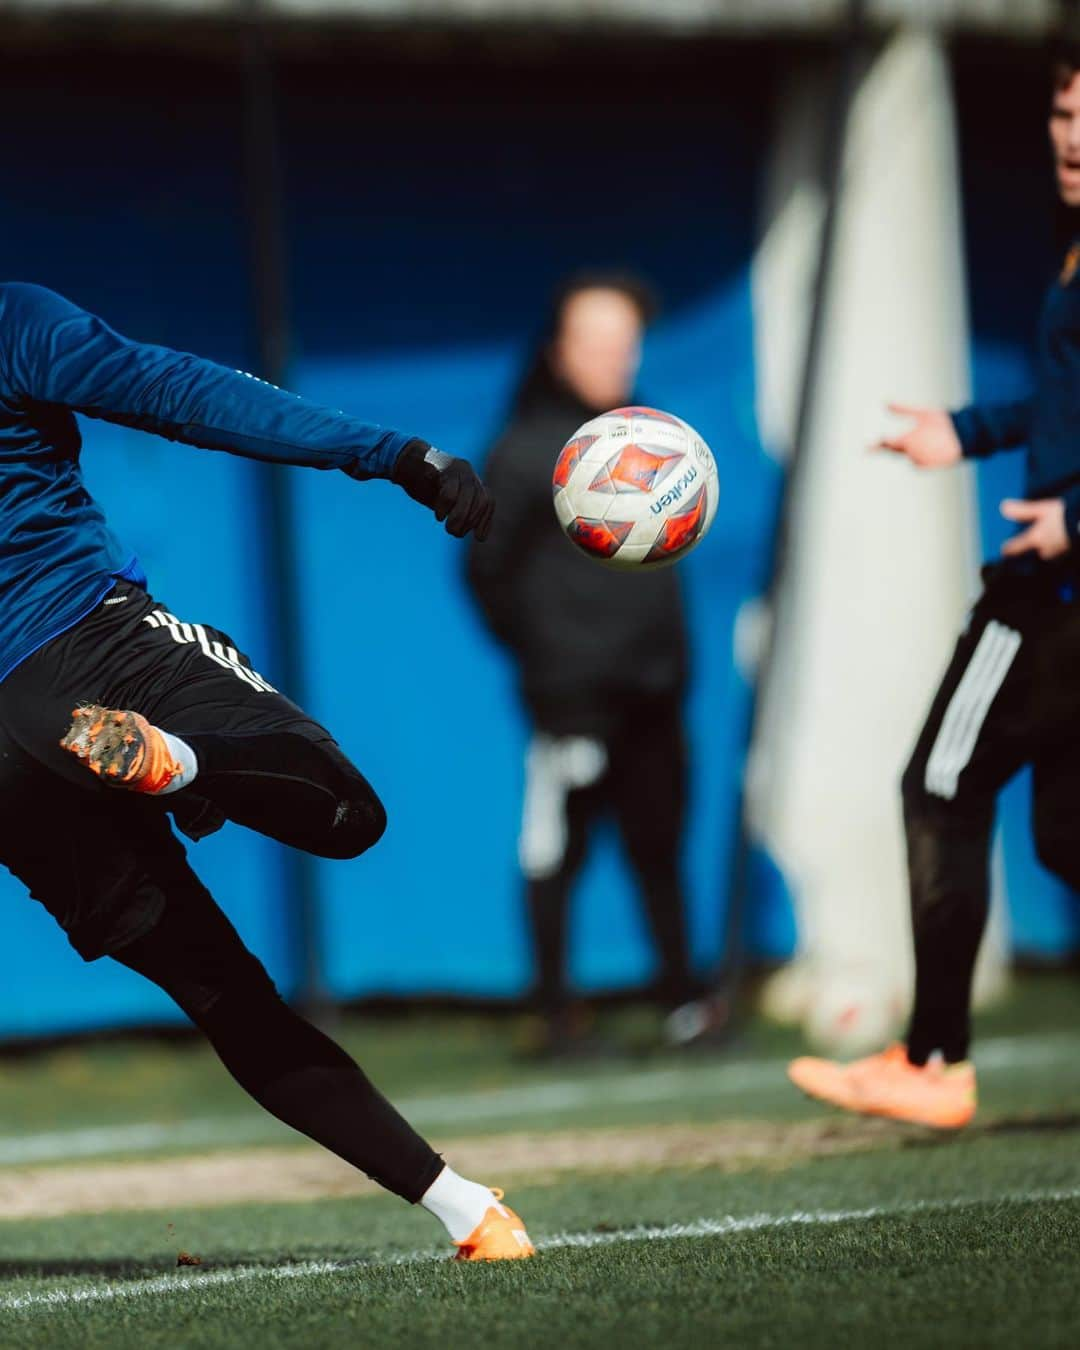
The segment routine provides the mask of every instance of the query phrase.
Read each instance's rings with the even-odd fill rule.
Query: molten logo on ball
[[[579,429],[560,452],[552,475],[556,516],[568,539],[587,555],[607,565],[622,569],[669,564],[684,556],[706,535],[715,515],[718,497],[717,471],[710,449],[692,427],[671,414],[646,407],[626,407],[595,417]]]
[[[662,514],[665,508],[680,500],[686,488],[698,478],[698,469],[691,467],[671,488],[666,491],[656,500],[652,502],[650,509],[655,514]]]

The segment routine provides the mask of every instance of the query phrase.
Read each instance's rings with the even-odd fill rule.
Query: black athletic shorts
[[[52,913],[86,960],[118,949],[151,929],[168,903],[181,903],[185,890],[196,881],[167,815],[191,838],[200,838],[230,819],[298,848],[327,857],[352,857],[377,840],[386,823],[381,804],[366,780],[341,751],[328,731],[268,684],[228,635],[206,624],[183,622],[133,583],[122,581],[90,615],[34,653],[0,684],[0,859]],[[87,703],[138,711],[156,725],[183,738],[195,749],[200,770],[192,787],[152,799],[102,782],[60,744],[77,706]]]

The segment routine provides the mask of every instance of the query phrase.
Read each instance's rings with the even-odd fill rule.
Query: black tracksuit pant
[[[1038,858],[1067,883],[1080,891],[1080,587],[1065,570],[1045,567],[1032,575],[1011,575],[1003,568],[986,568],[986,588],[963,632],[902,781],[916,962],[915,1004],[908,1038],[908,1056],[919,1065],[937,1050],[951,1063],[967,1058],[970,1037],[969,1008],[973,969],[988,910],[990,849],[997,793],[1023,765],[1033,766],[1033,828]]]
[[[84,959],[109,955],[160,985],[203,1031],[234,1078],[264,1107],[411,1202],[419,1200],[443,1167],[443,1161],[392,1107],[342,1049],[286,1006],[264,969],[194,873],[166,812],[194,838],[230,819],[301,849],[331,858],[355,857],[377,842],[385,826],[385,813],[375,792],[326,731],[263,680],[225,632],[177,619],[132,583],[120,582],[109,597],[74,628],[50,641],[0,682],[0,861],[49,909]],[[200,770],[192,786],[159,798],[104,785],[59,743],[82,702],[135,710],[195,748]]]
[[[567,719],[565,704],[538,710],[536,733],[529,749],[519,858],[527,881],[527,901],[536,965],[535,1001],[542,1013],[557,1017],[567,1003],[567,937],[572,887],[586,857],[591,829],[604,814],[613,817],[639,887],[658,960],[657,997],[673,1006],[700,993],[690,971],[687,944],[685,902],[679,874],[686,808],[687,757],[680,694],[605,693],[598,715]],[[566,730],[576,724],[596,729],[588,733]]]

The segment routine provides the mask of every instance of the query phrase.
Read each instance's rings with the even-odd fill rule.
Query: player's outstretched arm
[[[1033,400],[1029,398],[1006,403],[973,405],[953,413],[951,417],[963,450],[964,456],[968,458],[986,457],[1002,449],[1012,449],[1026,444],[1030,435],[1033,412]]]
[[[910,462],[921,468],[947,467],[961,461],[963,450],[950,415],[942,410],[891,403],[887,410],[896,415],[910,419],[910,425],[895,434],[883,436],[873,448],[905,456]]]
[[[490,520],[490,504],[471,470],[437,463],[434,494],[406,465],[400,477],[394,472],[408,448],[423,461],[431,447],[414,436],[363,421],[314,403],[248,375],[193,355],[124,338],[101,320],[44,287],[11,282],[0,287],[0,377],[14,396],[47,403],[207,449],[222,450],[259,460],[342,471],[357,479],[390,478],[432,508],[453,532],[464,533]]]
[[[954,413],[939,409],[893,403],[887,409],[895,415],[909,419],[909,425],[897,433],[882,437],[873,447],[903,455],[920,468],[949,467],[966,458],[984,457],[998,450],[1022,445],[1028,439],[1031,417],[1031,400],[1024,400],[1007,404],[972,406]]]

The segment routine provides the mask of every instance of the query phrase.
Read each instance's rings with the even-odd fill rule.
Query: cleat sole
[[[61,747],[76,756],[99,778],[104,776],[119,787],[138,779],[147,756],[147,737],[150,731],[149,725],[138,713],[106,710],[94,705],[74,709],[72,724],[60,743]]]

